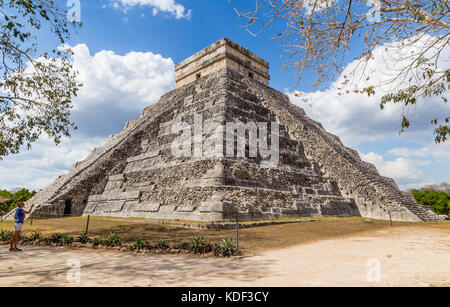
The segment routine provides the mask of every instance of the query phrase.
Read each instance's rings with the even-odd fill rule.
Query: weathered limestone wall
[[[248,50],[226,38],[223,38],[176,65],[176,87],[179,88],[195,81],[199,78],[218,71],[224,68],[228,68],[240,73],[245,76],[249,76],[262,83],[268,85],[270,80],[269,71],[269,63],[265,61]]]
[[[64,210],[64,205],[59,201],[75,198],[83,199],[85,202],[91,194],[98,194],[102,193],[108,180],[109,174],[114,174],[123,170],[127,158],[136,154],[136,150],[140,150],[140,144],[143,138],[147,138],[152,133],[156,133],[160,123],[164,121],[167,116],[172,116],[173,112],[172,107],[168,107],[168,103],[173,104],[176,100],[177,92],[173,91],[163,95],[159,103],[145,108],[141,116],[127,123],[122,131],[114,135],[103,145],[93,150],[89,156],[84,160],[76,163],[68,173],[59,177],[51,184],[39,192],[26,203],[28,208],[32,203],[37,205],[33,211],[41,216],[63,216]],[[15,213],[11,212],[5,218],[11,218]]]
[[[241,219],[264,219],[309,216],[360,216],[387,219],[389,210],[394,220],[422,221],[431,217],[431,213],[420,207],[409,197],[403,194],[391,179],[380,176],[373,165],[361,161],[356,151],[346,148],[337,137],[326,132],[320,124],[307,117],[303,110],[291,104],[287,96],[239,73],[235,70],[226,68],[209,74],[163,96],[157,104],[145,109],[142,116],[128,123],[122,132],[115,135],[104,145],[94,150],[87,159],[76,164],[67,175],[62,176],[28,202],[40,205],[33,214],[41,216],[63,216],[69,202],[71,214],[209,221],[231,220],[237,217]],[[226,122],[279,122],[280,161],[276,168],[263,168],[261,157],[249,158],[247,139],[245,157],[224,157],[225,147],[217,157],[175,157],[170,148],[178,135],[173,133],[173,127],[182,123],[194,124],[196,114],[201,114],[203,119],[203,139],[221,136],[224,143],[224,133],[216,130],[218,126],[225,127]],[[203,152],[216,152],[206,145]]]
[[[414,199],[405,195],[397,186],[392,179],[380,176],[375,166],[361,160],[357,152],[344,146],[338,137],[326,132],[321,124],[309,118],[302,109],[292,104],[287,96],[246,77],[243,81],[251,91],[264,101],[265,106],[276,114],[278,120],[287,126],[290,135],[295,139],[302,140],[305,148],[305,152],[309,158],[317,162],[323,172],[336,180],[340,189],[344,195],[355,200],[361,216],[388,220],[390,211],[393,220],[404,221],[419,221],[433,219],[434,213],[418,205]]]
[[[242,219],[258,219],[288,217],[333,215],[340,216],[350,216],[359,215],[357,207],[353,201],[342,196],[335,182],[330,178],[324,178],[316,165],[312,165],[304,154],[302,144],[290,138],[283,126],[280,131],[280,164],[278,168],[261,168],[258,158],[174,158],[170,151],[170,147],[176,136],[171,133],[173,126],[182,121],[186,123],[193,124],[195,114],[202,114],[204,120],[204,138],[212,136],[208,128],[223,125],[227,122],[267,121],[276,120],[275,115],[265,108],[255,95],[251,95],[248,91],[240,92],[236,84],[240,82],[241,75],[225,69],[202,78],[195,83],[176,90],[182,92],[195,88],[194,94],[184,96],[183,102],[176,110],[173,117],[160,124],[156,137],[142,141],[140,154],[127,159],[127,164],[121,175],[110,176],[103,194],[89,196],[89,201],[84,214],[116,216],[136,216],[150,218],[203,220],[214,221],[230,220],[238,217]]]

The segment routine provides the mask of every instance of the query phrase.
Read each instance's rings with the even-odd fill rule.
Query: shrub
[[[41,233],[37,231],[35,232],[34,232],[30,235],[30,239],[33,241],[42,241],[43,239],[43,237]]]
[[[227,238],[222,239],[222,243],[219,247],[218,250],[220,254],[220,255],[224,256],[229,257],[235,254],[236,253],[236,249],[234,245],[233,241],[231,237],[227,237]]]
[[[176,249],[177,248],[178,248],[182,250],[190,250],[190,243],[188,242],[182,242],[181,244],[177,245]]]
[[[199,235],[196,235],[191,241],[189,246],[191,251],[195,253],[199,253],[202,252],[203,247],[204,249],[205,243],[203,237]]]
[[[137,238],[131,247],[132,250],[136,250],[139,251],[144,249],[148,249],[149,247],[149,246],[148,242],[144,240],[144,239],[140,237],[141,238]]]
[[[114,246],[118,244],[119,242],[119,240],[115,234],[111,232],[108,236],[106,240],[105,241],[106,245],[109,246]]]
[[[27,242],[31,240],[31,238],[26,235],[22,233],[19,235],[18,241],[25,242]]]
[[[96,238],[94,238],[93,240],[92,238],[92,243],[94,247],[96,247],[101,243],[100,239]]]
[[[6,200],[6,201],[0,203],[0,211],[3,211],[8,212],[13,209],[16,208],[16,204],[19,202],[25,202],[27,201],[37,193],[34,191],[30,192],[29,190],[25,189],[21,189],[13,194],[5,190],[0,190],[0,196]]]
[[[87,234],[81,234],[77,239],[77,241],[83,244],[86,244],[90,242],[90,239]]]
[[[420,205],[431,206],[433,210],[436,214],[449,214],[450,199],[450,195],[443,191],[418,190],[410,190],[419,204]]]
[[[168,243],[164,240],[160,240],[157,245],[158,248],[163,249],[168,249],[169,247]]]
[[[49,237],[49,241],[52,243],[61,243],[62,237],[62,235],[60,234],[54,234]]]
[[[11,240],[13,236],[13,232],[12,231],[8,231],[1,229],[0,232],[0,240],[3,241],[9,241]]]
[[[74,240],[73,237],[71,237],[67,235],[66,236],[65,234],[61,236],[61,243],[65,244],[63,245],[68,245],[73,243]]]

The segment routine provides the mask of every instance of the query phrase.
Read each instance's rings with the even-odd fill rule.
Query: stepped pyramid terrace
[[[434,215],[431,211],[418,205],[410,193],[400,191],[394,180],[380,175],[375,166],[362,160],[356,151],[344,146],[338,137],[325,131],[321,124],[308,117],[302,108],[293,105],[285,94],[269,87],[269,63],[225,37],[176,65],[176,89],[163,95],[159,102],[144,109],[141,116],[127,123],[121,132],[114,135],[102,146],[93,150],[86,160],[76,163],[70,171],[36,194],[26,205],[38,205],[31,216],[46,216],[83,215],[203,221],[229,221],[237,218],[253,220],[319,216],[358,216],[380,219],[389,219],[389,213],[393,220],[418,222],[433,219]]]

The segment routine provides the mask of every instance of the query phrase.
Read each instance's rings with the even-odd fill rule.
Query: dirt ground
[[[126,254],[117,252],[33,247],[25,247],[23,253],[9,253],[6,246],[0,246],[0,286],[18,285],[23,286],[427,286],[450,286],[450,232],[448,228],[433,228],[418,226],[376,230],[355,235],[303,244],[276,250],[266,251],[254,256],[232,259],[208,257]],[[80,276],[76,267],[80,263]]]
[[[370,223],[366,219],[354,217],[350,218],[319,217],[315,218],[301,218],[292,223],[242,229],[240,231],[240,250],[243,255],[250,256],[274,249],[281,249],[297,245],[323,240],[356,235],[390,228],[389,221],[374,220]],[[199,230],[170,226],[163,226],[154,224],[149,220],[145,220],[91,217],[88,232],[89,237],[104,240],[110,233],[114,233],[122,244],[133,244],[137,238],[142,238],[155,247],[159,241],[163,240],[171,246],[177,246],[184,242],[190,242],[194,236],[201,235],[207,243],[216,244],[221,244],[223,238],[230,237],[234,239],[236,235],[235,230]],[[85,232],[87,217],[69,217],[69,218],[34,220],[31,226],[31,221],[27,220],[24,226],[24,236],[30,236],[35,230],[47,237],[53,234],[65,234],[76,239],[80,234]],[[450,229],[450,223],[442,221],[438,224],[422,224],[428,228],[443,227]],[[417,223],[394,222],[394,227],[404,227],[417,226]],[[0,229],[11,230],[14,225],[9,221],[4,221],[0,225]]]

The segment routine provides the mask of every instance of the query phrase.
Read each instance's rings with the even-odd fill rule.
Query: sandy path
[[[11,284],[26,286],[38,285],[43,286],[178,286],[362,286],[370,285],[377,286],[409,286],[450,285],[450,233],[445,231],[407,227],[375,232],[367,235],[322,241],[269,252],[256,256],[240,259],[206,258],[186,256],[158,256],[125,254],[108,251],[95,251],[26,247],[24,252],[20,254],[8,252],[5,246],[0,247],[0,286],[7,286]],[[66,280],[69,270],[68,259],[77,258],[81,264],[81,283],[71,284]],[[380,282],[369,282],[366,277],[369,269],[375,270],[378,262],[380,266],[381,278]]]

